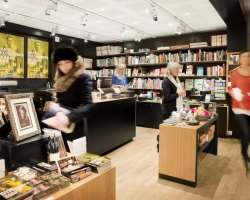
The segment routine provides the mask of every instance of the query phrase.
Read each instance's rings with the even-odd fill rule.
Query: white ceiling
[[[145,38],[170,35],[174,35],[181,20],[187,27],[185,32],[207,31],[208,30],[227,29],[224,22],[208,0],[155,0],[158,18],[158,22],[152,21],[152,14],[147,12],[151,9],[150,0],[61,0],[75,6],[70,6],[58,0],[58,11],[51,14],[51,16],[46,16],[45,13],[49,0],[9,0],[8,6],[3,6],[3,0],[0,0],[0,16],[5,16],[6,20],[11,22],[36,28],[50,32],[55,25],[59,26],[59,33],[79,38],[84,38],[91,36],[89,39],[100,42],[127,40],[133,40],[138,32]],[[89,13],[87,24],[84,28],[80,23],[80,19],[87,9]],[[169,14],[170,13],[174,14],[178,19]],[[7,11],[10,15],[6,16]],[[125,28],[125,31],[121,31]]]

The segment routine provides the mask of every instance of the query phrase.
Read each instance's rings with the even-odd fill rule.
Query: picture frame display
[[[6,103],[8,111],[8,114],[10,122],[12,129],[12,133],[16,142],[20,141],[41,133],[41,131],[39,123],[34,105],[33,100],[33,94],[31,93],[23,93],[21,94],[13,94],[5,95]]]

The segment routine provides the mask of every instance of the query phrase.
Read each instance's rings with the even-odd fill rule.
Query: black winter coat
[[[63,133],[63,137],[64,141],[68,140],[72,140],[76,139],[85,135],[84,128],[84,119],[90,112],[93,106],[92,101],[91,90],[92,92],[92,82],[90,78],[87,74],[82,74],[81,76],[76,79],[74,83],[70,86],[68,90],[64,92],[58,92],[57,95],[57,99],[59,104],[63,107],[67,108],[71,110],[71,112],[68,116],[70,121],[76,123],[76,126],[73,132],[69,134]]]
[[[177,110],[176,105],[176,100],[178,97],[177,91],[177,87],[166,77],[166,79],[165,77],[162,84],[163,92],[162,109],[163,118],[166,119],[170,117],[172,112]]]

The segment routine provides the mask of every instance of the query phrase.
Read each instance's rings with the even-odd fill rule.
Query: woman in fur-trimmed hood
[[[92,103],[91,90],[92,92],[92,83],[90,77],[84,73],[84,69],[83,58],[79,56],[75,49],[68,47],[61,47],[56,49],[53,55],[53,61],[55,68],[56,66],[55,82],[54,86],[56,90],[57,96],[57,103],[62,107],[69,109],[70,113],[66,114],[62,112],[57,113],[56,115],[62,124],[64,126],[68,127],[63,135],[66,147],[67,145],[66,140],[73,140],[80,137],[84,136],[84,119],[88,114],[91,110],[93,104]]]

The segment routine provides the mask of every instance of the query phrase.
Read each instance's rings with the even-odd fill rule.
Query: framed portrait
[[[48,78],[49,66],[49,42],[47,41],[40,40],[33,38],[28,38],[28,78],[33,78],[31,79],[38,78],[46,79]]]
[[[239,52],[235,52],[231,53],[228,53],[228,65],[230,66],[231,65],[235,66],[240,64],[239,58],[240,58]]]
[[[33,94],[31,93],[25,93],[21,94],[13,94],[7,95],[5,96],[8,112],[10,122],[12,129],[12,133],[14,137],[15,141],[20,141],[33,136],[41,133],[41,131],[36,112],[33,101]]]

